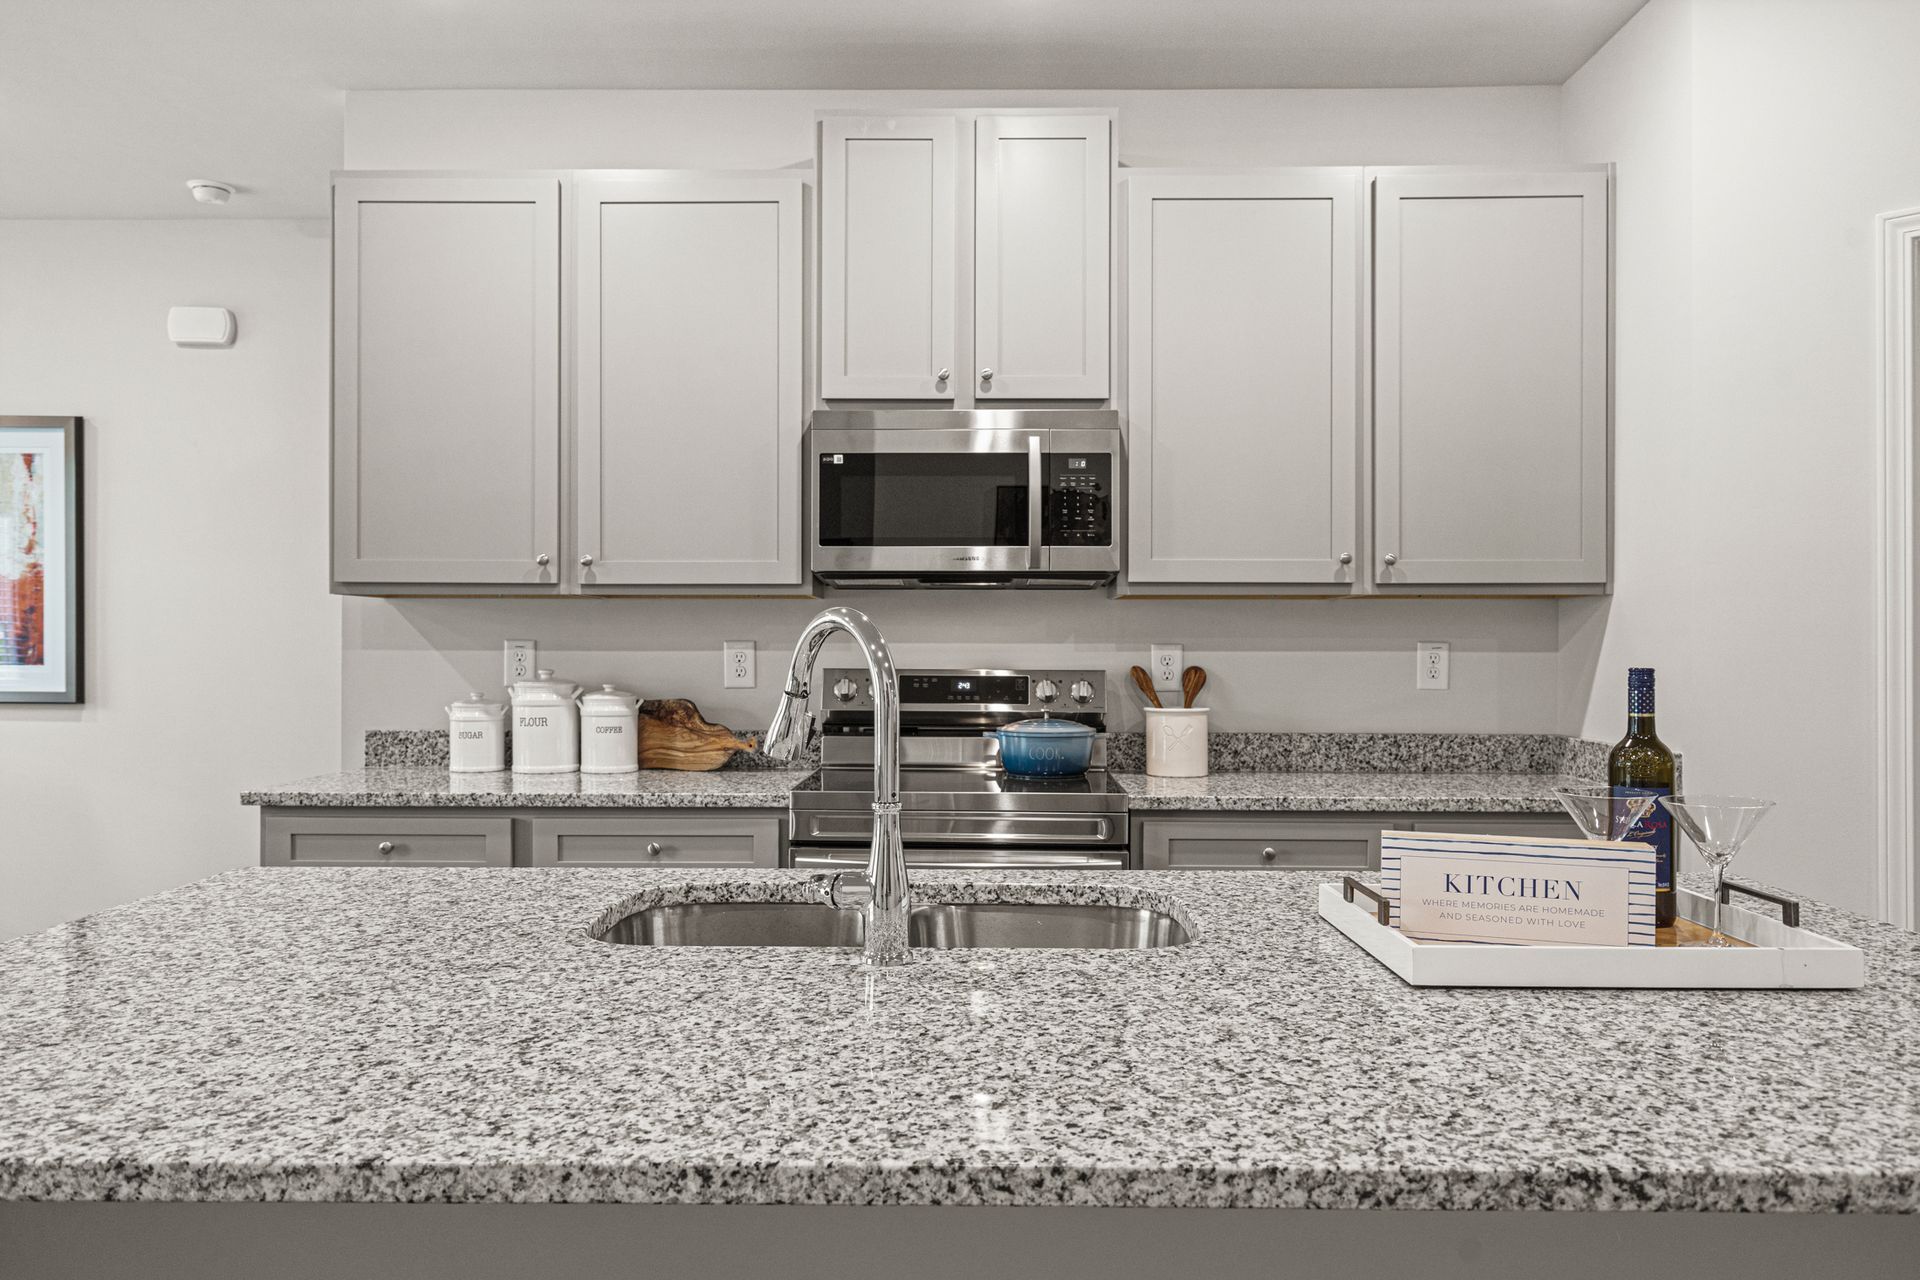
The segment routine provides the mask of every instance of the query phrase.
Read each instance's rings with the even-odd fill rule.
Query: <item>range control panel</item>
[[[907,670],[898,671],[903,723],[911,720],[915,711],[930,713],[958,710],[1027,713],[1103,713],[1105,709],[1105,672],[1092,670]],[[834,668],[826,671],[820,701],[830,717],[837,711],[870,712],[872,708],[870,680],[864,668]]]
[[[1106,546],[1112,543],[1112,488],[1113,454],[1102,452],[1081,453],[1050,453],[1045,456],[1044,544],[1051,546]]]

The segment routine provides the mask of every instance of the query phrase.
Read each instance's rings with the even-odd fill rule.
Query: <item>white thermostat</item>
[[[234,343],[236,335],[235,317],[230,310],[216,307],[174,307],[169,309],[167,323],[168,338],[178,346],[228,347]]]

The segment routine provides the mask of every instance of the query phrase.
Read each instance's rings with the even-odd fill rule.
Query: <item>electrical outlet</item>
[[[1151,645],[1150,650],[1150,673],[1154,688],[1162,692],[1178,692],[1182,689],[1181,676],[1183,668],[1183,647],[1179,645]]]
[[[505,683],[510,684],[518,681],[535,679],[537,642],[530,640],[506,640],[505,645]]]
[[[1416,642],[1416,690],[1446,690],[1449,686],[1450,643],[1446,642]]]
[[[756,685],[754,641],[723,641],[723,688],[752,688]]]

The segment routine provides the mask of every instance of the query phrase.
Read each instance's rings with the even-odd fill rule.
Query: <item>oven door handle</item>
[[[1029,486],[1028,507],[1029,532],[1028,567],[1029,571],[1042,571],[1045,567],[1042,562],[1044,533],[1043,526],[1043,477],[1044,467],[1041,435],[1035,434],[1028,437]]]

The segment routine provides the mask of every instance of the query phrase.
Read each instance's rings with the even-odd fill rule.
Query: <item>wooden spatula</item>
[[[1207,680],[1207,674],[1204,669],[1198,666],[1189,666],[1183,671],[1181,681],[1184,698],[1184,707],[1189,708],[1194,707],[1199,695]]]
[[[1159,709],[1162,705],[1154,688],[1151,678],[1145,669],[1135,664],[1131,669],[1131,675],[1134,682],[1150,705]]]

